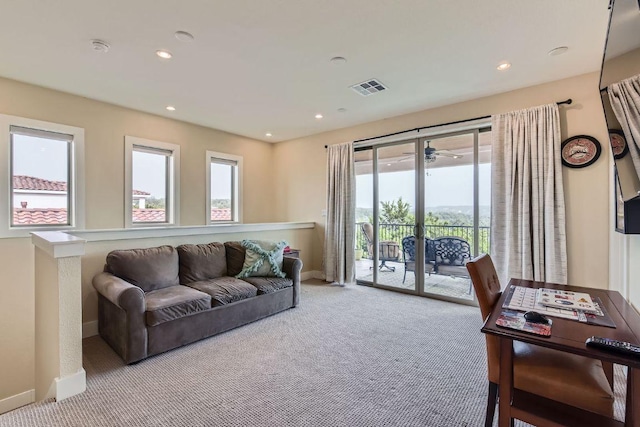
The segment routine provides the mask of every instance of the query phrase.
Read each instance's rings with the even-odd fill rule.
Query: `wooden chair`
[[[613,417],[613,372],[611,363],[604,366],[601,361],[520,342],[513,340],[514,359],[513,374],[514,388],[609,417]],[[495,305],[501,294],[501,288],[494,265],[489,255],[483,254],[470,261],[466,265],[477,295],[482,317],[485,321],[494,309],[501,309]],[[492,427],[498,394],[500,349],[498,337],[486,335],[489,388],[486,412],[485,427]]]

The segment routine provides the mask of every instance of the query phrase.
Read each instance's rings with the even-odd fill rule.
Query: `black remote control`
[[[635,356],[640,358],[640,346],[625,342],[607,338],[592,336],[586,340],[585,345],[595,347],[605,350],[609,350],[617,352]]]

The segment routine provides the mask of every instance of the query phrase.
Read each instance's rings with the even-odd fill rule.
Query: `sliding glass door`
[[[357,148],[356,153],[356,278],[359,283],[416,294],[463,302],[471,302],[475,299],[465,264],[472,257],[489,250],[490,180],[490,130],[472,130]]]

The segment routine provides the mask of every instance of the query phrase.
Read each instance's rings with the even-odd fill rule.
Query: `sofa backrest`
[[[239,241],[232,241],[226,242],[224,244],[226,252],[227,264],[227,274],[230,276],[236,276],[242,271],[245,258],[246,250]]]
[[[179,284],[179,269],[178,254],[175,248],[168,245],[143,249],[115,250],[110,252],[107,256],[106,263],[107,271],[124,280],[139,287],[146,292]]]
[[[176,248],[179,256],[179,280],[181,284],[184,284],[226,276],[227,274],[227,263],[226,250],[223,243],[215,242],[207,244],[187,244],[181,245]]]

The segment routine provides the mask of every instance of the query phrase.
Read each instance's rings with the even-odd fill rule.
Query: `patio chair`
[[[407,271],[413,271],[415,276],[415,258],[416,254],[415,247],[415,236],[407,236],[402,239],[403,257],[405,267],[404,270],[403,284],[405,283]],[[434,268],[435,258],[435,254],[434,241],[430,239],[425,239],[425,272],[430,275]]]
[[[398,242],[390,240],[379,241],[379,262],[380,260],[379,270],[382,270],[383,267],[388,269],[390,271],[395,271],[395,267],[386,265],[386,261],[399,261],[400,252]],[[366,240],[369,255],[373,258],[373,226],[369,223],[362,223],[361,228]]]
[[[434,272],[438,274],[456,277],[468,278],[469,276],[466,267],[467,262],[471,259],[471,251],[470,244],[464,239],[457,237],[439,237],[434,239],[435,253],[435,259]],[[471,294],[472,285],[470,282],[468,293]]]

